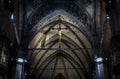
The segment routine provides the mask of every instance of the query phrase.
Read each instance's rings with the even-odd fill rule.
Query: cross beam
[[[63,29],[67,30],[67,28],[61,28],[61,24],[60,23],[58,28],[51,28],[54,30],[58,30],[59,40],[59,48],[63,47],[62,46],[61,44],[62,32]]]
[[[93,48],[28,48],[28,50],[93,50]]]

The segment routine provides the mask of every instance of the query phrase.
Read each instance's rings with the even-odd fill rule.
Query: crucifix
[[[61,28],[61,24],[60,23],[58,28],[52,28],[52,30],[58,30],[59,40],[59,48],[61,48],[62,47],[61,42],[62,34],[62,30],[67,30],[67,28]]]

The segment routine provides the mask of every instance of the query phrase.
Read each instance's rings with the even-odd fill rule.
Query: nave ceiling
[[[35,78],[36,79],[40,78],[44,79],[51,78],[51,79],[62,76],[63,79],[72,79],[77,78],[86,79],[86,78],[91,76],[93,61],[93,39],[92,34],[93,32],[92,17],[85,8],[85,7],[78,6],[75,1],[66,1],[68,0],[59,1],[53,0],[55,1],[46,1],[46,3],[39,5],[34,6],[35,9],[30,9],[32,10],[28,11],[28,22],[29,34],[28,34],[30,41],[28,49],[29,48],[30,49],[29,52],[30,53],[28,58],[29,58],[31,62],[31,67],[30,65],[31,71],[31,78]],[[76,10],[79,10],[77,14],[76,11]]]
[[[93,61],[94,55],[94,47],[95,49],[94,43],[96,43],[93,36],[95,32],[96,33],[94,24],[94,4],[92,0],[51,0],[31,0],[27,2],[26,9],[22,9],[21,6],[15,5],[21,12],[21,15],[19,12],[17,15],[17,10],[15,9],[16,13],[14,13],[16,18],[15,19],[16,27],[17,25],[20,27],[17,27],[18,33],[18,37],[19,37],[23,47],[28,47],[28,58],[30,62],[29,64],[30,66],[30,77],[36,79],[57,79],[61,77],[63,78],[61,79],[84,79],[91,78],[93,70],[94,64],[94,59]],[[11,30],[13,31],[14,29],[10,29],[10,35],[8,32],[8,38],[9,38],[14,41],[15,35],[15,34],[11,32]],[[10,20],[8,24],[9,25],[11,25],[10,28],[12,24]],[[26,13],[26,17],[22,17],[20,16],[25,16],[24,13]],[[16,5],[20,2],[16,1]],[[11,45],[14,44],[13,42]],[[22,25],[23,22],[23,27]]]

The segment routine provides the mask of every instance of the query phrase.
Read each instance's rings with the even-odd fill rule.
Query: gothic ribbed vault
[[[89,16],[84,12],[81,13],[85,13],[81,16],[78,17],[77,17],[65,10],[60,8],[61,9],[56,9],[51,11],[43,17],[36,22],[33,22],[36,24],[30,25],[32,29],[29,32],[30,40],[29,47],[30,51],[29,57],[31,64],[30,69],[31,67],[31,78],[40,79],[55,79],[59,78],[66,79],[85,79],[91,76],[91,71],[93,63],[93,40],[91,32],[92,25],[90,18],[87,18]],[[31,13],[30,19],[35,16],[36,13],[32,14]],[[86,21],[85,18],[81,17],[84,15],[86,16]],[[28,20],[29,22],[31,21],[29,20]]]
[[[120,23],[120,12],[119,8],[120,0],[0,0],[0,79],[120,79],[120,71],[119,73],[120,65],[120,41],[119,35],[120,37],[120,27],[119,29]]]

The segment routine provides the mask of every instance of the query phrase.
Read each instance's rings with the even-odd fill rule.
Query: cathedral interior
[[[0,79],[120,79],[120,0],[0,0]]]

